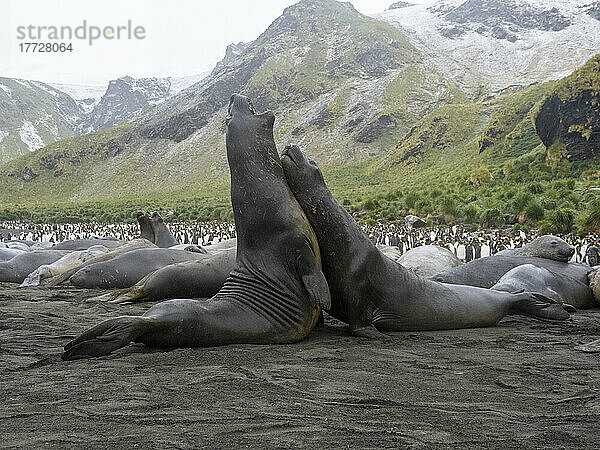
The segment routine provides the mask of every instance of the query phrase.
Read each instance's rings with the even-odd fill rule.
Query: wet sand
[[[511,315],[494,328],[432,332],[394,333],[389,340],[373,341],[348,337],[343,325],[328,318],[325,328],[315,330],[307,340],[293,345],[269,346],[236,345],[204,349],[151,350],[136,344],[103,358],[68,362],[60,360],[63,345],[80,332],[106,318],[144,312],[151,304],[124,306],[85,302],[86,298],[102,292],[67,288],[21,288],[0,282],[0,447],[158,448],[223,447],[316,447],[415,447],[598,448],[600,437],[600,355],[573,351],[574,346],[600,337],[600,309],[578,313],[559,325]]]

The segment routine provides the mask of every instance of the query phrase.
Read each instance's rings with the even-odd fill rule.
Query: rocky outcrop
[[[572,75],[561,81],[553,94],[545,100],[535,121],[536,131],[546,148],[561,151],[568,160],[573,161],[588,159],[600,155],[600,55],[597,55],[584,66]]]
[[[127,76],[110,82],[107,90],[98,104],[84,119],[76,128],[80,135],[116,125],[122,122],[136,118],[153,105],[165,100],[169,96],[170,80],[166,78],[147,78],[137,79]]]
[[[413,5],[414,4],[403,1],[398,1],[396,2],[391,4],[388,8],[388,10],[391,10],[405,8]]]

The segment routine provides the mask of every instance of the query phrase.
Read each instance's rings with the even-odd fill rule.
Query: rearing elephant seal
[[[356,222],[331,194],[317,165],[305,156],[297,146],[287,146],[282,156],[282,163],[289,186],[306,214],[320,242],[322,253],[323,271],[329,283],[332,299],[331,316],[348,323],[353,334],[368,336],[378,335],[378,331],[431,330],[489,326],[494,325],[509,312],[522,313],[549,319],[564,319],[570,316],[558,303],[531,293],[514,294],[466,286],[448,285],[422,278],[384,256],[361,230]]]
[[[512,256],[533,257],[544,258],[567,263],[575,253],[575,248],[559,237],[551,235],[544,235],[539,237],[519,248],[502,250],[494,255],[497,256]]]
[[[164,222],[161,216],[156,212],[151,212],[150,222],[154,235],[154,243],[160,248],[167,248],[175,246],[179,244],[179,243],[171,232],[167,227]]]
[[[65,346],[64,360],[105,355],[133,341],[159,347],[215,346],[236,343],[250,343],[261,344],[297,342],[307,336],[317,322],[322,306],[329,308],[330,296],[326,280],[320,269],[320,254],[316,238],[305,215],[287,186],[273,137],[274,116],[270,111],[257,115],[248,98],[234,94],[230,100],[226,144],[231,176],[231,198],[237,231],[237,264],[220,291],[209,301],[187,300],[171,300],[157,304],[141,316],[124,316],[108,320],[87,331]]]
[[[150,216],[147,212],[143,210],[139,210],[136,214],[136,218],[140,227],[140,237],[154,243],[155,241],[154,231],[151,223]]]

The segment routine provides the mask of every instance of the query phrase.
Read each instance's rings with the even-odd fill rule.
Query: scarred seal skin
[[[305,212],[318,238],[321,249],[323,270],[329,284],[332,300],[331,315],[349,324],[353,334],[364,336],[378,336],[380,331],[431,330],[489,326],[494,325],[509,312],[522,313],[548,319],[565,319],[570,316],[559,303],[535,294],[524,292],[515,294],[461,285],[449,285],[433,281],[419,276],[384,256],[361,230],[355,221],[331,194],[317,165],[303,154],[297,146],[287,146],[281,158],[287,181],[302,208]]]
[[[330,307],[329,289],[320,267],[320,254],[316,237],[306,217],[287,186],[273,137],[274,115],[270,112],[256,114],[249,98],[234,94],[230,100],[227,122],[227,155],[231,173],[231,197],[237,232],[237,251],[236,266],[219,292],[211,299],[203,301],[184,299],[165,301],[154,306],[141,316],[124,316],[102,322],[66,345],[63,359],[70,360],[85,357],[105,355],[134,341],[157,347],[178,347],[213,346],[237,343],[271,344],[296,342],[307,336],[317,322],[322,306]]]

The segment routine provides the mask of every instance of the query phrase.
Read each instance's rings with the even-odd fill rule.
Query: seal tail
[[[539,293],[529,292],[524,292],[516,295],[520,296],[519,297],[512,306],[512,312],[516,314],[521,314],[546,320],[566,320],[571,316],[564,308],[561,303]]]
[[[94,327],[83,333],[64,347],[65,351],[62,356],[62,360],[72,360],[91,357],[97,357],[107,355],[113,351],[125,346],[147,333],[152,326],[151,322],[146,318],[138,316],[123,316],[104,321]]]

